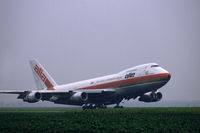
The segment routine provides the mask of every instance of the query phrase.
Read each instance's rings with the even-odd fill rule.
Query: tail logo
[[[42,68],[41,68],[36,65],[34,67],[34,71],[37,73],[41,80],[45,83],[47,79],[44,73],[43,72]]]

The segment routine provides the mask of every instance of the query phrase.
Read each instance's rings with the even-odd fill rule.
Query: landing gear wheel
[[[113,108],[123,108],[123,106],[116,106]]]
[[[87,105],[87,104],[83,106],[82,109],[96,109],[96,105],[92,104]]]
[[[107,106],[103,104],[102,105],[98,105],[97,107],[103,109],[107,108]]]
[[[123,106],[119,106],[119,104],[118,102],[114,108],[123,108]]]

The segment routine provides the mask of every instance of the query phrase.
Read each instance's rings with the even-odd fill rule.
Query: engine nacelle
[[[137,99],[140,101],[147,102],[156,102],[161,100],[162,98],[162,93],[160,92],[156,93],[152,93],[148,95],[146,94],[145,94],[139,97],[141,98]]]
[[[23,99],[23,101],[31,103],[33,103],[37,102],[41,99],[42,95],[38,92],[31,92],[27,94]]]
[[[70,98],[71,101],[76,102],[84,102],[88,100],[88,94],[85,92],[77,92],[73,94]]]

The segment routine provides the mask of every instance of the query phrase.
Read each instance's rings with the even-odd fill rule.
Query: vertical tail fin
[[[42,89],[47,88],[49,90],[54,90],[54,86],[57,86],[56,82],[53,79],[49,74],[40,63],[36,60],[31,60],[29,61],[33,74],[33,76],[35,80],[36,85],[38,89]]]

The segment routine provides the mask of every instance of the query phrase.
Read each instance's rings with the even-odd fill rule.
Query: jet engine
[[[88,100],[88,94],[85,92],[77,92],[73,94],[70,98],[71,101],[76,102],[84,102]]]
[[[147,102],[156,102],[161,100],[162,98],[162,94],[163,93],[159,92],[156,93],[153,92],[149,94],[145,94],[139,97],[141,98],[137,99],[140,101]]]
[[[42,95],[38,92],[29,92],[23,99],[23,101],[31,103],[33,103],[37,102],[41,99]]]

